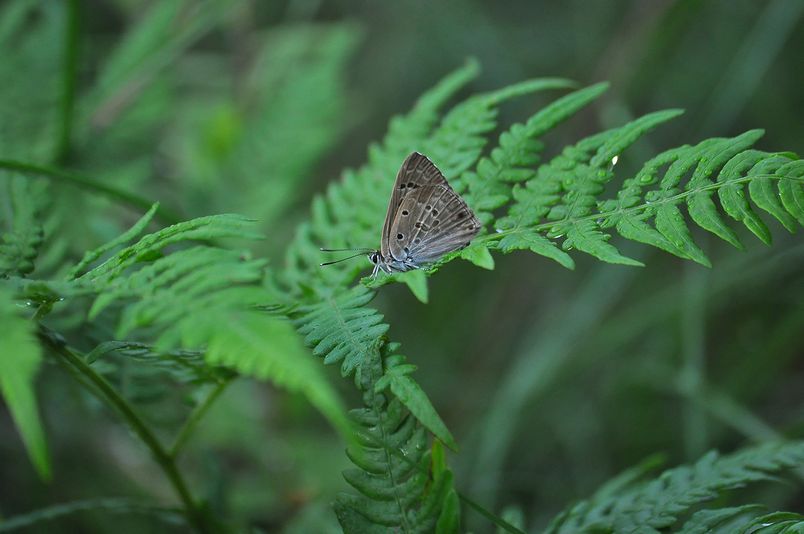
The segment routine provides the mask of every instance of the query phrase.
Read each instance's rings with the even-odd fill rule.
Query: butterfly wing
[[[425,185],[413,189],[402,198],[388,232],[387,248],[393,258],[402,261],[407,260],[417,265],[433,261],[446,253],[460,248],[468,244],[481,228],[480,223],[463,199],[454,191],[440,172],[435,169],[440,179],[432,180]]]
[[[394,241],[400,241],[396,237],[399,232],[394,232],[392,228],[397,215],[401,211],[400,207],[404,199],[408,196],[419,191],[424,187],[430,185],[443,185],[449,187],[445,178],[435,165],[425,156],[417,152],[413,152],[405,160],[401,166],[396,178],[387,210],[382,232],[380,252],[386,258],[391,252],[390,244]],[[399,251],[403,247],[397,247]]]
[[[466,246],[481,229],[481,224],[465,202],[447,183],[440,185],[424,187],[421,192],[404,199],[396,218],[397,222],[391,229],[390,249],[396,258],[408,258],[412,263],[419,265],[434,261],[446,253]],[[404,211],[409,212],[407,216],[403,215]],[[399,235],[403,235],[403,239],[398,239]]]

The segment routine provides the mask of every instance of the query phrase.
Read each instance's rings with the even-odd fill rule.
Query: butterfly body
[[[368,251],[368,258],[374,265],[372,276],[376,277],[380,270],[388,273],[409,271],[435,261],[445,254],[466,247],[481,229],[481,224],[463,199],[453,190],[440,170],[426,156],[414,151],[404,160],[395,180],[382,231],[380,249]]]

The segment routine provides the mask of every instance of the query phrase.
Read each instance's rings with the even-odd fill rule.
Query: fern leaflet
[[[616,495],[607,495],[602,498],[580,503],[558,517],[548,529],[547,533],[565,533],[591,530],[625,532],[655,532],[674,525],[679,516],[696,504],[713,499],[725,491],[742,487],[752,482],[770,479],[772,474],[804,463],[804,442],[769,443],[745,449],[728,456],[720,456],[714,452],[708,453],[691,466],[683,466],[666,471],[658,478],[621,491]]]

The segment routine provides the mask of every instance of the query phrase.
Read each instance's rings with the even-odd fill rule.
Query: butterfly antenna
[[[332,261],[321,263],[320,266],[325,266],[334,264],[342,262],[362,255],[366,253],[362,251],[347,257]],[[369,252],[372,249],[368,249]]]
[[[357,251],[361,253],[373,252],[373,249],[367,248],[341,248],[337,249],[323,248],[318,249],[323,252],[344,252]]]

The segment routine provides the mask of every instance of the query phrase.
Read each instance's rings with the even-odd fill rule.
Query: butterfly
[[[379,249],[320,249],[327,252],[350,250],[362,250],[357,255],[321,264],[328,265],[349,259],[367,252],[368,259],[373,263],[372,277],[376,277],[380,270],[387,273],[408,271],[433,262],[448,253],[466,247],[481,229],[481,224],[467,204],[452,188],[437,166],[421,153],[414,152],[405,159],[398,172],[391,195],[383,227]]]

